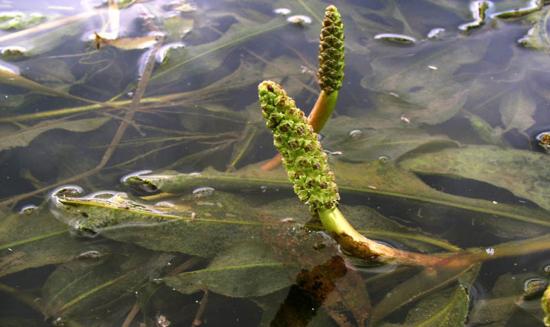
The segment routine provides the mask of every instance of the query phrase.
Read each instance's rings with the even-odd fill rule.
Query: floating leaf
[[[65,120],[50,122],[46,121],[29,127],[18,130],[13,130],[13,128],[8,128],[7,125],[3,125],[4,129],[0,134],[0,150],[6,150],[18,147],[22,147],[26,146],[37,137],[43,133],[51,130],[60,129],[75,132],[89,132],[97,129],[111,119],[107,117],[101,117],[99,118],[91,118],[76,120]]]
[[[550,172],[547,168],[550,164],[550,158],[544,154],[512,149],[506,149],[490,146],[472,146],[456,149],[446,149],[433,153],[421,154],[404,159],[400,164],[400,166],[418,173],[444,175],[472,179],[489,183],[509,190],[517,196],[531,200],[543,208],[550,210]]]
[[[550,222],[546,211],[505,204],[496,205],[489,201],[462,197],[440,192],[428,186],[412,173],[394,166],[390,163],[385,163],[378,160],[373,162],[355,164],[338,161],[334,161],[330,164],[335,173],[339,189],[344,192],[379,195],[397,199],[404,199],[420,201],[429,204],[487,214],[496,219],[506,218],[522,222],[528,222],[536,225],[550,227]],[[200,174],[180,174],[172,172],[136,176],[131,181],[136,184],[144,184],[148,187],[166,192],[173,193],[188,191],[201,186],[207,185],[220,189],[242,191],[248,189],[256,189],[260,187],[277,188],[289,188],[290,184],[283,169],[266,172],[260,169],[258,165],[251,165],[233,173],[222,173],[211,170],[207,170]],[[540,230],[536,233],[545,233]]]
[[[264,220],[258,210],[249,210],[243,214],[242,207],[252,208],[254,204],[242,198],[216,191],[206,199],[198,199],[193,196],[188,196],[179,201],[176,206],[160,204],[156,206],[148,205],[127,199],[111,203],[101,200],[64,197],[56,210],[59,217],[75,227],[86,226],[89,232],[98,233],[116,240],[133,243],[155,250],[174,251],[205,257],[212,257],[224,250],[235,245],[262,237],[264,230],[270,226],[275,227],[281,224],[277,219]],[[304,221],[308,216],[297,216],[298,221]],[[292,210],[288,210],[285,215],[291,214]]]

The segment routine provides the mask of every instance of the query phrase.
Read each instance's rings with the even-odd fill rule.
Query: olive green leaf
[[[276,258],[272,249],[261,243],[242,243],[224,251],[213,259],[211,263],[203,269],[181,273],[175,276],[163,278],[166,284],[185,294],[190,294],[204,289],[230,297],[240,297],[263,296],[289,286],[293,283],[294,275],[297,271],[296,267],[288,266]]]
[[[475,278],[479,267],[476,265],[466,265],[457,267],[444,267],[424,268],[421,272],[417,274],[390,290],[378,304],[373,308],[373,312],[371,316],[371,321],[375,324],[393,312],[402,308],[408,304],[424,298],[427,296],[432,296],[433,292],[445,287],[458,280],[462,283],[457,287],[464,293],[464,287],[469,288]],[[465,305],[466,307],[460,310],[464,311],[456,317],[446,316],[446,319],[460,319],[464,320],[467,312],[467,297],[466,298],[466,303],[463,303],[464,297],[457,295],[457,309]],[[410,319],[426,319],[421,316],[416,316],[413,314]],[[426,320],[427,326],[433,326],[430,320]],[[439,313],[445,313],[446,309]]]
[[[442,175],[472,179],[489,183],[502,188],[509,190],[517,196],[533,201],[544,209],[550,210],[550,172],[547,168],[550,163],[550,157],[543,154],[527,151],[511,149],[504,149],[492,146],[476,146],[472,145],[458,149],[446,149],[433,153],[421,154],[407,158],[400,162],[400,166],[418,173]]]
[[[496,205],[490,201],[468,198],[449,194],[438,191],[428,186],[412,173],[388,163],[376,161],[357,164],[340,161],[332,161],[331,166],[335,172],[340,190],[344,192],[378,195],[396,199],[413,200],[428,204],[440,206],[446,210],[451,208],[469,211],[485,215],[497,220],[507,219],[543,226],[550,227],[549,217],[545,210],[533,209],[515,205],[501,204]],[[165,192],[174,193],[188,191],[206,185],[222,190],[236,190],[253,189],[257,190],[262,187],[272,188],[290,188],[286,173],[282,169],[265,172],[256,165],[251,165],[232,173],[223,173],[210,169],[198,174],[187,174],[171,172],[147,174],[135,177],[127,181]],[[537,228],[539,235],[547,229]]]
[[[463,326],[467,320],[469,305],[469,297],[467,291],[464,287],[458,285],[446,289],[418,302],[408,313],[405,321],[401,324],[382,324],[387,327],[394,326],[442,327],[448,327]]]
[[[6,275],[27,269],[66,262],[71,260],[83,253],[92,253],[105,254],[110,252],[105,241],[97,240],[81,240],[70,235],[67,226],[55,220],[53,216],[45,209],[38,209],[31,213],[4,215],[0,222],[0,276]]]
[[[133,247],[124,247],[119,249],[117,254],[98,260],[89,259],[77,260],[61,265],[49,276],[42,289],[43,302],[48,316],[62,319],[72,319],[82,321],[98,319],[116,319],[126,315],[129,308],[135,300],[135,292],[139,292],[140,288],[152,279],[156,278],[174,256],[169,254],[156,254]]]

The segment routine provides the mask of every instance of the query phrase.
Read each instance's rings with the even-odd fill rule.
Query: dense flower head
[[[274,137],[274,144],[283,157],[283,164],[300,200],[307,204],[313,212],[324,209],[334,208],[338,204],[339,196],[333,173],[329,169],[326,152],[324,153],[318,140],[318,136],[309,125],[303,112],[296,107],[295,103],[277,83],[270,81],[264,81],[259,86],[259,95],[263,116],[266,121],[266,126],[272,130]]]
[[[331,5],[326,8],[322,29],[320,35],[319,58],[319,62],[318,79],[320,88],[329,94],[341,88],[344,75],[344,27],[339,12],[335,6]]]

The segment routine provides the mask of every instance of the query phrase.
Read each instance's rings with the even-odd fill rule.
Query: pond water
[[[269,171],[259,168],[276,154],[273,138],[262,119],[257,88],[262,79],[279,82],[307,114],[320,93],[316,78],[319,33],[327,1],[315,0],[162,0],[140,1],[0,0],[0,326],[490,326],[544,326],[540,299],[550,279],[550,133],[550,66],[549,7],[541,1],[507,0],[488,2],[452,0],[335,0],[345,26],[345,77],[335,111],[319,135],[341,193],[340,209],[360,232],[379,242],[403,250],[436,256],[469,253],[478,259],[457,266],[446,264],[426,266],[366,261],[345,253],[294,195],[281,166]]]

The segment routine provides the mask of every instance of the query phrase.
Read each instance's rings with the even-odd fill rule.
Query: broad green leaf
[[[550,227],[549,217],[546,211],[505,204],[496,205],[489,201],[462,197],[440,192],[428,186],[412,173],[397,167],[390,163],[385,163],[378,160],[373,162],[355,164],[338,161],[331,162],[342,196],[345,197],[346,192],[379,195],[397,199],[413,200],[446,208],[454,208],[488,215],[498,220],[509,219],[541,226]],[[171,193],[177,193],[191,190],[195,188],[207,185],[217,189],[234,190],[258,189],[263,186],[269,189],[290,187],[286,173],[281,169],[266,172],[259,169],[258,165],[251,165],[233,173],[221,173],[210,169],[198,174],[182,174],[173,172],[157,173],[139,176],[127,181],[136,184],[144,184],[151,188]],[[544,233],[542,229],[537,234]]]
[[[550,164],[550,157],[540,153],[511,149],[506,149],[490,146],[476,146],[472,145],[458,149],[446,149],[433,153],[421,154],[407,158],[400,162],[400,166],[418,173],[442,175],[479,180],[509,190],[517,196],[531,200],[543,208],[550,210],[550,172],[547,168]]]
[[[256,209],[254,203],[240,197],[217,191],[205,198],[198,198],[193,195],[184,197],[174,204],[165,201],[155,205],[138,202],[118,194],[108,199],[61,197],[56,212],[58,217],[74,228],[101,234],[106,237],[139,245],[153,250],[174,251],[205,257],[212,257],[237,244],[254,240],[262,239],[266,229],[283,225],[280,220],[286,217],[292,217],[303,224],[309,217],[306,210],[296,206],[294,210],[288,206],[284,212],[273,215],[266,211],[264,215],[269,215],[269,219]],[[244,212],[242,208],[250,208]],[[298,212],[299,216],[292,214]]]
[[[257,204],[249,198],[216,191],[205,199],[188,196],[182,197],[175,202],[161,202],[156,205],[130,199],[123,194],[116,193],[110,198],[95,198],[91,196],[80,198],[64,196],[58,199],[58,207],[55,211],[58,218],[74,228],[87,232],[98,233],[115,240],[133,243],[155,250],[174,251],[206,257],[211,257],[226,249],[248,241],[262,239],[266,242],[271,242],[266,236],[266,230],[275,230],[292,228],[281,222],[291,219],[295,223],[304,224],[310,218],[310,214],[305,207],[295,199],[271,202],[264,205]],[[460,249],[444,240],[401,225],[384,217],[373,210],[366,207],[343,206],[342,208],[359,230],[368,236],[383,239],[389,239],[423,251],[436,251],[441,249],[456,251]],[[310,225],[314,228],[323,228],[319,225]],[[245,213],[241,212],[244,207],[249,208]]]
[[[521,132],[525,132],[529,128],[535,124],[534,116],[536,109],[536,105],[535,100],[527,95],[520,89],[505,95],[501,100],[501,104],[499,109],[502,116],[502,121],[506,131],[513,129],[516,129]]]
[[[18,272],[26,269],[67,262],[86,252],[93,251],[104,254],[110,252],[104,241],[96,240],[80,240],[69,234],[67,226],[57,221],[44,208],[30,214],[12,214],[3,216],[0,220],[0,276]]]
[[[2,125],[2,129],[0,133],[0,150],[7,150],[18,147],[25,147],[32,141],[41,134],[51,130],[60,129],[75,132],[89,132],[97,129],[111,119],[107,117],[101,117],[99,118],[88,118],[77,120],[46,121],[35,125],[17,130],[7,125]]]
[[[405,320],[402,324],[385,324],[381,326],[407,326],[430,327],[448,327],[463,326],[467,320],[469,305],[469,298],[466,289],[459,285],[439,292],[421,301],[417,304],[409,311]]]
[[[42,289],[43,302],[48,316],[62,319],[72,319],[80,321],[93,321],[98,318],[105,319],[115,319],[114,317],[123,317],[131,305],[135,301],[134,294],[150,280],[157,277],[173,256],[168,254],[158,254],[132,247],[120,248],[118,253],[107,257],[101,260],[78,260],[59,266],[48,278]]]
[[[172,277],[168,277],[163,279],[167,285],[185,294],[190,294],[204,289],[230,297],[239,297],[264,296],[291,285],[298,268],[285,264],[276,258],[272,249],[261,243],[244,243],[228,249],[215,257],[209,265],[203,269],[188,272],[184,272]]]
[[[323,147],[328,150],[342,152],[337,158],[351,162],[360,162],[376,160],[382,157],[388,160],[397,160],[403,155],[413,150],[421,151],[425,149],[435,149],[458,146],[457,142],[451,140],[447,137],[442,135],[431,135],[419,129],[411,127],[403,127],[375,129],[364,126],[364,122],[368,124],[368,118],[364,120],[343,116],[330,120],[321,133],[327,137],[323,141]]]

